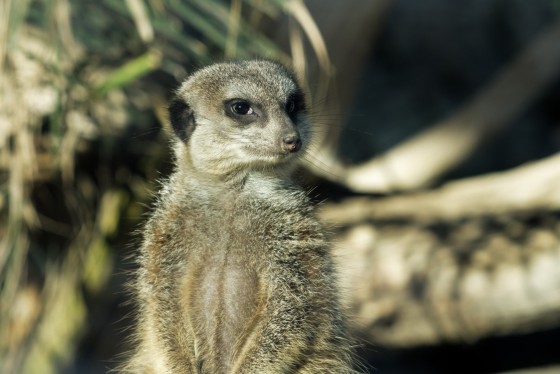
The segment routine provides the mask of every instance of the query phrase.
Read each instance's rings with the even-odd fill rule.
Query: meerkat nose
[[[293,132],[286,135],[282,138],[282,148],[287,152],[293,153],[298,151],[301,147],[301,140],[299,136],[299,134]]]

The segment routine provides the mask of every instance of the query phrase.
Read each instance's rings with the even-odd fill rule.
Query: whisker
[[[151,134],[155,133],[159,133],[161,130],[161,128],[159,127],[151,127],[140,131],[136,131],[131,134],[131,138],[135,139]]]
[[[342,175],[337,173],[332,170],[337,169],[340,165],[329,164],[323,161],[321,157],[317,157],[321,152],[316,146],[310,145],[308,149],[306,149],[303,156],[303,160],[313,166],[317,169],[322,171],[325,175],[329,175],[333,180],[341,180]]]

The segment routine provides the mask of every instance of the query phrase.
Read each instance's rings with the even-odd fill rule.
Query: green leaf
[[[99,85],[94,90],[98,96],[103,96],[113,90],[127,85],[159,67],[161,62],[161,55],[156,51],[150,51],[132,60],[127,62],[112,73]]]

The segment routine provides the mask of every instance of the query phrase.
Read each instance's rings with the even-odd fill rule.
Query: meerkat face
[[[214,64],[196,72],[182,84],[169,108],[170,119],[173,129],[189,153],[193,166],[199,170],[215,174],[227,174],[237,170],[272,167],[285,164],[304,149],[309,141],[309,127],[305,114],[304,96],[292,73],[281,65],[268,61],[250,61]]]

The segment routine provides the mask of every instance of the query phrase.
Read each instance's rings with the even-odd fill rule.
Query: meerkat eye
[[[295,109],[295,104],[294,100],[289,100],[286,104],[285,109],[288,114],[293,113]]]
[[[240,115],[249,115],[254,113],[253,109],[249,103],[245,101],[236,101],[238,102],[234,102],[231,106],[232,111],[237,114]]]
[[[302,92],[298,90],[289,95],[285,106],[285,110],[289,117],[295,122],[297,115],[305,110],[305,105]]]

